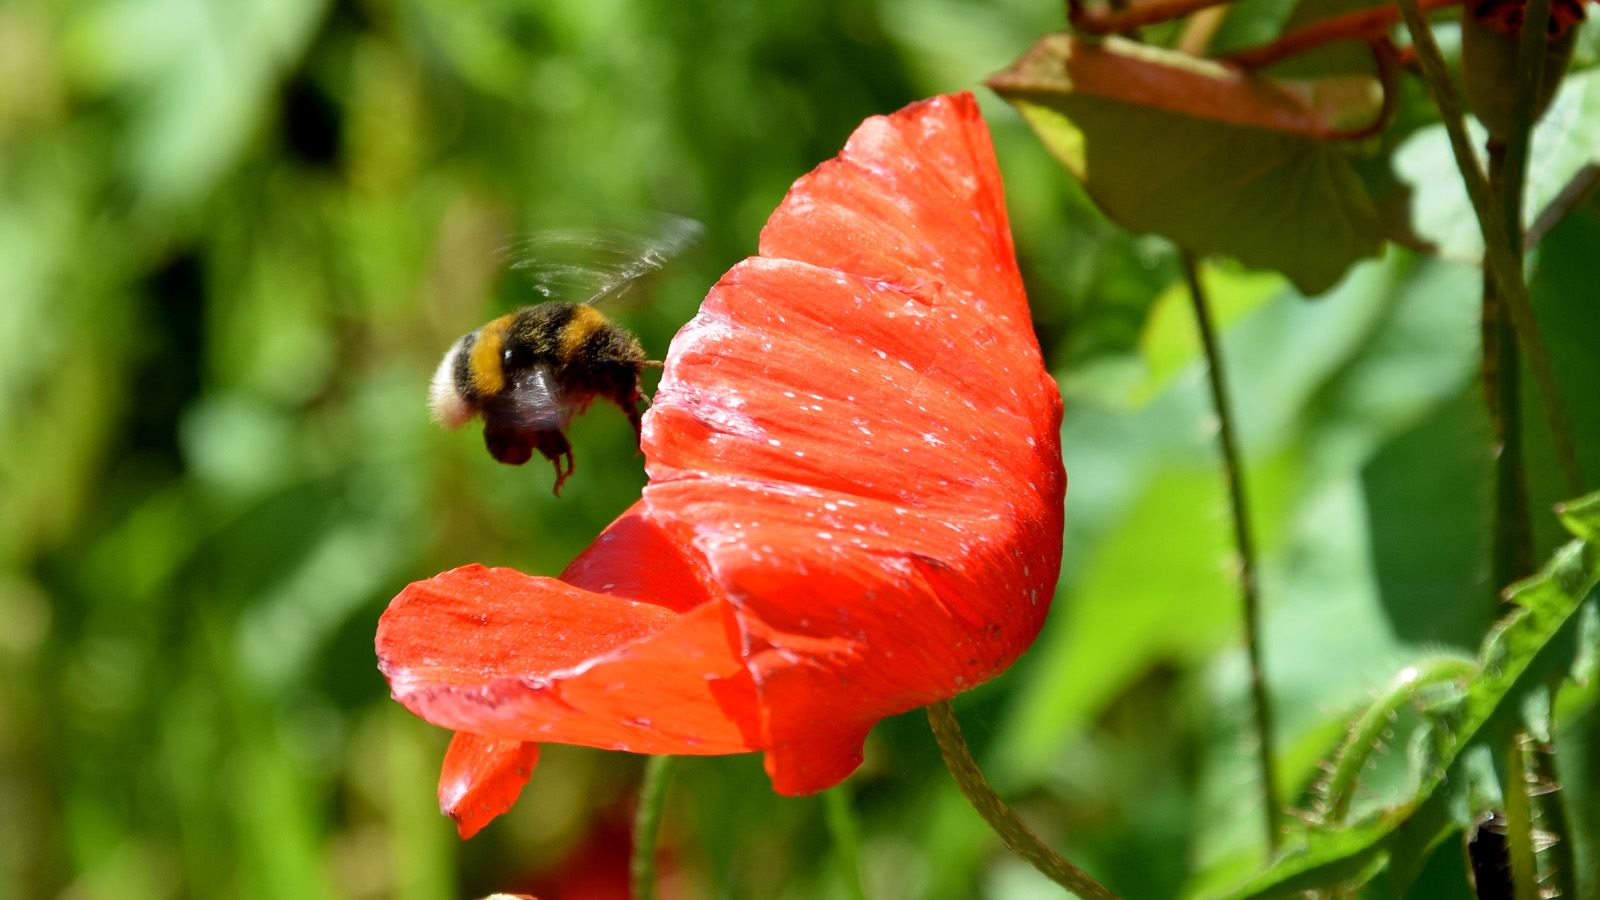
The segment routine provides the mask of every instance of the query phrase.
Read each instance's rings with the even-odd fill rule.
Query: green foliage
[[[1281,896],[1309,888],[1333,885],[1356,888],[1386,870],[1392,886],[1402,894],[1421,869],[1426,857],[1448,832],[1465,826],[1460,813],[1476,813],[1466,792],[1473,780],[1469,768],[1475,748],[1494,753],[1522,730],[1548,734],[1549,723],[1528,720],[1529,703],[1558,690],[1576,671],[1583,622],[1600,603],[1600,548],[1589,539],[1600,526],[1600,495],[1591,495],[1566,506],[1563,520],[1579,539],[1561,548],[1540,574],[1507,590],[1507,599],[1515,609],[1492,628],[1477,656],[1477,671],[1464,683],[1458,696],[1428,709],[1429,742],[1419,760],[1418,789],[1401,803],[1378,811],[1355,828],[1311,826],[1271,869],[1231,896],[1239,898]],[[1526,793],[1520,797],[1526,829]],[[1521,777],[1507,784],[1526,783]]]
[[[546,469],[499,467],[472,433],[441,432],[426,419],[427,378],[450,341],[495,314],[539,297],[502,256],[521,234],[662,210],[706,222],[708,236],[615,313],[657,358],[719,274],[754,249],[759,228],[791,181],[834,152],[858,121],[934,92],[972,88],[1061,24],[1059,3],[548,0],[181,3],[174,0],[23,0],[0,9],[0,898],[448,898],[512,891],[559,899],[583,872],[620,872],[639,760],[584,748],[548,747],[518,807],[466,844],[436,810],[435,781],[446,735],[394,706],[373,663],[373,622],[406,582],[473,560],[553,574],[636,496],[644,478],[625,420],[598,408],[573,426],[578,469],[557,501]],[[1144,108],[1086,91],[1025,99],[1023,116],[984,93],[1041,344],[1066,396],[1067,559],[1046,633],[1016,668],[955,704],[983,769],[1042,838],[1129,900],[1265,893],[1362,881],[1374,895],[1465,896],[1452,834],[1499,795],[1507,743],[1519,729],[1546,736],[1560,793],[1532,803],[1546,830],[1561,812],[1580,897],[1600,886],[1600,619],[1591,585],[1600,496],[1564,504],[1571,545],[1545,510],[1564,497],[1532,393],[1524,414],[1534,535],[1551,568],[1517,587],[1510,614],[1487,579],[1493,441],[1474,378],[1479,355],[1477,233],[1427,96],[1405,75],[1385,134],[1349,144]],[[663,825],[668,896],[846,898],[953,900],[1060,896],[1057,888],[1006,855],[955,789],[918,711],[876,729],[862,770],[831,798],[777,798],[755,756],[681,760]],[[1265,847],[1227,508],[1200,348],[1177,266],[1178,245],[1227,257],[1202,263],[1228,365],[1260,557],[1266,669],[1276,713],[1280,795],[1311,811],[1332,790],[1349,812],[1295,828],[1291,852],[1271,859]],[[1530,288],[1587,472],[1600,472],[1600,405],[1581,402],[1600,381],[1600,306],[1592,301],[1600,206],[1569,190],[1530,260]],[[1529,212],[1541,212],[1595,161],[1595,23],[1580,33],[1574,70],[1535,138]],[[1344,0],[1245,0],[1230,7],[1212,46],[1234,50],[1350,7]],[[1270,69],[1274,84],[1371,83],[1371,57],[1343,48]],[[1448,669],[1427,691],[1370,693],[1406,667]],[[1441,258],[1382,244],[1381,235],[1439,248]],[[1482,672],[1459,680],[1459,659],[1476,649]]]

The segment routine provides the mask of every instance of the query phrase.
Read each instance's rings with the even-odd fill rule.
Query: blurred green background
[[[558,501],[547,466],[499,467],[472,429],[449,435],[426,420],[426,381],[451,340],[536,295],[501,252],[526,233],[662,210],[705,222],[708,237],[656,278],[646,301],[616,311],[656,358],[720,273],[745,255],[790,181],[836,152],[860,120],[935,92],[972,88],[1061,21],[1058,5],[1038,0],[472,0],[10,0],[0,8],[0,898],[454,898],[516,888],[558,898],[622,897],[628,817],[640,761],[624,754],[549,746],[517,809],[465,844],[436,810],[435,777],[447,735],[391,704],[371,651],[376,616],[405,583],[473,560],[553,575],[636,495],[644,477],[624,418],[600,406],[571,429],[579,466]],[[1107,224],[1006,107],[980,90],[996,141],[1041,343],[1067,398],[1068,527],[1063,582],[1050,626],[1021,665],[957,702],[968,733],[991,777],[1047,839],[1126,897],[1173,898],[1250,869],[1263,855],[1225,501],[1196,341],[1171,246]],[[1473,647],[1496,612],[1486,572],[1488,436],[1475,386],[1477,273],[1394,249],[1310,303],[1273,276],[1216,264],[1205,271],[1225,326],[1263,550],[1268,650],[1288,796],[1301,794],[1366,692],[1423,648]],[[1007,855],[955,791],[919,712],[881,724],[846,791],[858,810],[863,884],[873,900],[1059,897],[1059,890]],[[779,799],[751,756],[687,761],[671,793],[666,830],[669,897],[849,897],[821,798]],[[1589,472],[1600,472],[1600,306],[1591,301],[1600,212],[1591,202],[1552,234],[1538,260],[1537,298],[1575,421]],[[1549,447],[1530,429],[1541,553],[1558,541]],[[1463,896],[1460,855],[1447,845],[1423,884],[1435,896]],[[1563,737],[1580,757],[1600,746],[1593,712]],[[1404,778],[1383,769],[1362,797],[1376,804]],[[1578,794],[1574,827],[1600,829]]]

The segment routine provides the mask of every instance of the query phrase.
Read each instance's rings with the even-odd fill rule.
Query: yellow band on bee
[[[585,304],[579,304],[575,309],[572,316],[562,329],[559,339],[558,355],[561,360],[573,360],[595,331],[609,324],[602,314],[592,307]]]
[[[489,395],[497,393],[503,389],[505,384],[502,356],[505,332],[512,319],[510,314],[493,320],[480,328],[476,339],[470,351],[469,366],[473,386],[480,395]]]

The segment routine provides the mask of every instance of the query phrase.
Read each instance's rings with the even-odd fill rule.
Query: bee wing
[[[694,220],[657,212],[613,228],[570,228],[552,229],[534,233],[508,251],[512,268],[525,272],[535,289],[548,298],[601,304],[627,293],[639,279],[662,268],[666,262],[697,241],[704,234],[704,226]]]
[[[562,430],[571,419],[572,410],[547,366],[540,365],[520,371],[511,376],[509,386],[500,397],[497,417],[520,431],[551,430]]]

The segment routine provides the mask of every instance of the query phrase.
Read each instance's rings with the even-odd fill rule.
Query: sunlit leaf
[[[1480,674],[1468,684],[1464,698],[1448,717],[1438,721],[1436,744],[1416,794],[1407,802],[1381,812],[1353,828],[1333,831],[1302,828],[1273,867],[1230,897],[1245,898],[1282,896],[1314,886],[1369,880],[1385,865],[1402,893],[1440,838],[1463,823],[1448,807],[1449,794],[1467,781],[1462,769],[1471,746],[1501,742],[1521,722],[1524,698],[1570,675],[1577,654],[1580,613],[1600,578],[1600,547],[1582,538],[1563,547],[1540,574],[1508,589],[1514,608],[1486,637],[1479,654]],[[1593,495],[1571,505],[1566,515],[1574,533],[1591,534],[1600,527],[1600,504]]]

